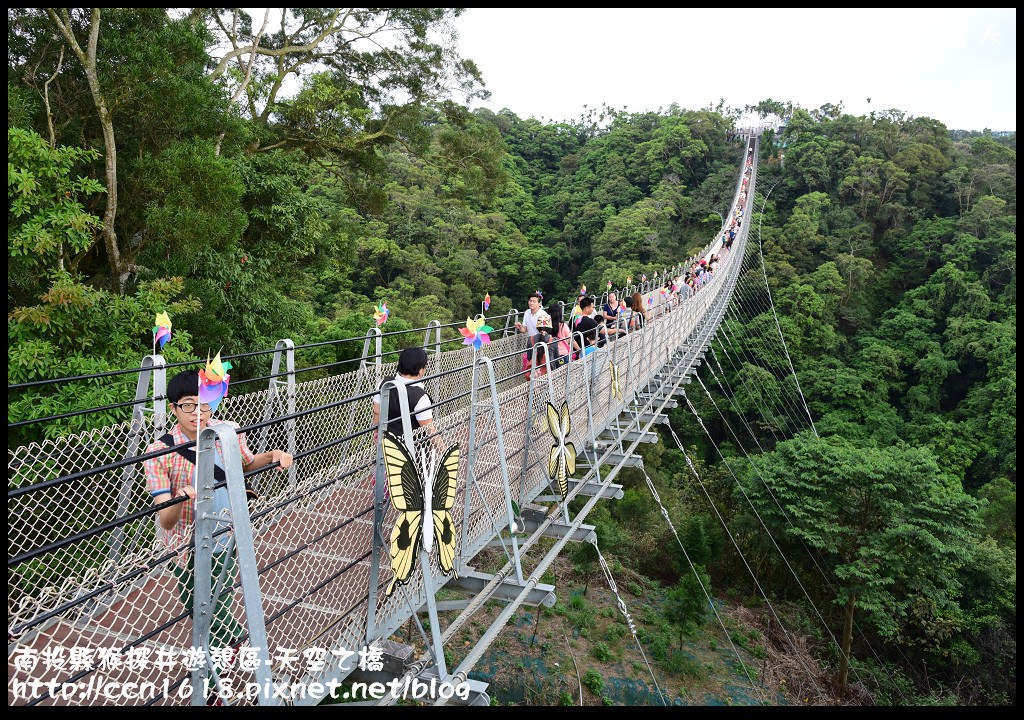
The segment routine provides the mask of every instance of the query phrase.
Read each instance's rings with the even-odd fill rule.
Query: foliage
[[[589,669],[584,675],[581,682],[596,696],[600,697],[605,686],[605,681],[599,672],[593,669]]]
[[[708,593],[711,589],[710,579],[703,567],[695,564],[693,572],[682,575],[676,587],[669,591],[664,607],[665,618],[678,630],[679,643],[681,648],[684,634],[693,630],[702,622],[708,606]]]
[[[13,308],[8,325],[8,381],[14,383],[103,372],[137,366],[139,357],[150,352],[151,330],[156,312],[167,311],[174,316],[198,310],[198,305],[192,297],[181,298],[184,282],[180,277],[140,284],[134,295],[120,295],[88,286],[66,272],[55,272],[49,289],[40,298],[41,304]],[[9,401],[9,421],[16,422],[67,412],[68,408],[103,407],[133,398],[134,376],[120,376],[112,378],[98,378],[82,383],[60,383],[18,392]],[[97,423],[112,424],[131,418],[131,407],[98,413],[99,417],[80,415],[48,423],[44,426],[47,437],[55,437],[79,431]],[[192,358],[189,332],[174,327],[174,342],[165,347],[165,357],[169,363]],[[34,435],[30,427],[12,434],[9,443]]]
[[[8,293],[9,305],[29,301],[41,288],[42,279],[50,272],[77,264],[76,257],[91,246],[93,233],[101,227],[100,219],[86,210],[82,201],[90,195],[102,192],[103,186],[91,177],[75,175],[76,169],[99,156],[96,151],[68,146],[52,147],[36,132],[9,126],[8,135],[8,253]]]

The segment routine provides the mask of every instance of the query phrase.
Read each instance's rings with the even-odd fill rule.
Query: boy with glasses
[[[155,504],[165,503],[173,498],[186,497],[185,501],[159,510],[156,519],[156,538],[162,548],[178,552],[169,566],[177,581],[180,599],[186,610],[191,611],[193,603],[194,565],[192,553],[187,550],[194,524],[197,475],[195,447],[164,454],[144,461],[147,488]],[[201,429],[227,422],[213,418],[209,405],[199,403],[198,391],[199,377],[197,370],[189,370],[180,373],[168,382],[167,394],[172,412],[178,422],[172,430],[147,448],[147,454],[196,440]],[[217,599],[211,625],[211,647],[236,647],[245,630],[232,614],[230,586],[234,584],[234,553],[229,553],[230,533],[225,533],[214,537],[213,560],[213,577],[215,582],[226,565],[225,594]],[[282,472],[292,465],[293,459],[289,453],[276,449],[255,455],[249,448],[244,433],[238,436],[244,471],[248,472],[276,462]],[[215,513],[224,515],[230,524],[230,509],[226,486],[214,491]],[[216,476],[224,472],[224,465],[221,450],[218,445],[215,456]],[[239,425],[228,422],[236,430]]]

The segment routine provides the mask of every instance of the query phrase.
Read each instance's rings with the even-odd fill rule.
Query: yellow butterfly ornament
[[[442,454],[440,460],[435,449],[421,451],[421,464],[425,477],[433,478],[429,487],[425,486],[412,456],[399,438],[386,431],[383,442],[383,454],[388,485],[392,506],[400,513],[391,533],[390,548],[391,566],[394,576],[386,591],[389,597],[396,586],[406,584],[411,576],[420,546],[429,556],[436,538],[438,545],[438,567],[446,575],[455,574],[456,538],[454,522],[451,511],[455,503],[459,457],[459,445],[453,445]]]
[[[619,379],[619,372],[617,366],[612,361],[609,364],[611,383],[611,398],[618,398],[620,401],[624,399],[621,391]]]
[[[574,444],[567,442],[571,431],[571,421],[567,402],[563,402],[560,412],[551,402],[547,402],[547,423],[548,429],[555,442],[549,454],[548,473],[550,479],[556,481],[563,500],[567,497],[568,490],[568,480],[575,472],[577,452]]]

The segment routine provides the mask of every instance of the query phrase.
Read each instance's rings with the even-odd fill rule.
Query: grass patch
[[[677,675],[697,680],[704,680],[707,676],[707,670],[701,663],[691,658],[683,651],[677,650],[672,653],[666,664],[668,670]]]

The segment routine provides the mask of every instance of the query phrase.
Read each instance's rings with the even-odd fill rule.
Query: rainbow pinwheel
[[[610,281],[607,281],[607,290],[609,291],[611,290],[613,285],[612,281],[608,280]]]
[[[579,293],[580,297],[582,297],[586,295],[586,286],[582,285]]]
[[[544,295],[540,289],[536,289],[536,294],[540,296],[541,300],[543,300]]]
[[[578,323],[582,317],[582,310],[578,302],[573,308],[570,314],[570,320],[571,324],[575,327]]]
[[[648,296],[648,300],[647,303],[649,307],[653,306],[653,292],[652,294]]]
[[[667,288],[663,287],[662,287],[660,291],[661,295],[668,295],[669,292]]]
[[[628,285],[631,284],[632,276],[627,276],[626,280],[626,284]]]
[[[490,305],[491,303],[491,299],[489,293],[487,293],[484,298],[483,305],[485,311],[489,310]]]
[[[493,328],[487,325],[484,316],[476,320],[467,318],[466,327],[459,330],[464,337],[463,345],[471,345],[478,351],[483,344],[490,344],[491,341],[487,333],[492,332]]]
[[[647,280],[646,272],[641,275],[641,282],[646,282]]]
[[[152,330],[154,338],[154,342],[158,344],[161,351],[165,344],[171,337],[171,332],[172,324],[170,319],[165,311],[156,315],[155,320],[155,325]]]
[[[212,361],[208,360],[206,368],[199,371],[200,384],[199,389],[199,395],[200,403],[209,405],[212,411],[216,410],[221,400],[227,396],[230,377],[227,371],[233,368],[230,362],[222,362],[219,351]]]
[[[386,301],[382,301],[379,305],[375,307],[374,317],[377,326],[380,326],[387,322],[389,318],[390,312],[386,305]]]

